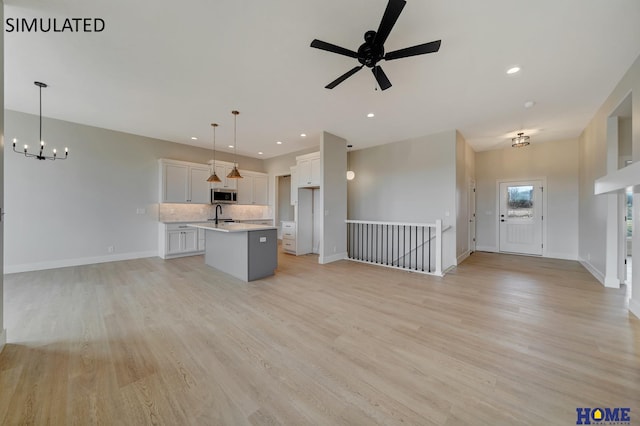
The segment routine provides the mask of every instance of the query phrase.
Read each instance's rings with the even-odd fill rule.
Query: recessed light
[[[367,116],[368,118],[372,118],[376,115],[373,113],[368,113]]]
[[[196,137],[191,137],[192,140],[198,140],[198,138]]]
[[[257,153],[259,154],[257,155],[263,155],[263,152],[261,151]]]
[[[281,141],[277,141],[276,144],[280,145],[283,143]]]
[[[234,145],[228,145],[229,148],[234,148]]]
[[[511,68],[510,68],[505,72],[508,74],[513,74],[517,73],[521,70],[520,67],[516,66],[515,66]]]
[[[533,108],[531,107],[535,106],[535,101],[533,101],[529,100],[531,101],[527,101],[524,103],[524,107],[528,109]]]
[[[304,133],[301,133],[300,135],[301,137],[305,137],[308,136]]]

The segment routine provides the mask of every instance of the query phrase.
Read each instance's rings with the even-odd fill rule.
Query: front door
[[[499,224],[499,245],[500,252],[534,255],[542,255],[543,242],[542,211],[542,190],[543,192],[542,181],[520,181],[516,182],[502,182],[499,186],[500,211]]]

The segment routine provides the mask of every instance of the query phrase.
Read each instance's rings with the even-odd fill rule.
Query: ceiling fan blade
[[[378,84],[383,91],[391,87],[392,85],[384,72],[381,67],[376,65],[373,69],[372,67],[372,72],[377,80]]]
[[[363,65],[361,66],[357,66],[353,68],[346,73],[339,77],[335,80],[327,85],[325,88],[330,89],[332,89],[357,72],[362,69]]]
[[[438,52],[441,44],[441,40],[431,42],[422,44],[386,53],[384,57],[385,60],[391,60],[413,56],[431,53]]]
[[[396,22],[406,3],[406,0],[389,0],[375,37],[373,43],[374,44],[380,46],[384,45],[385,42]]]
[[[309,46],[319,49],[339,54],[354,58],[357,58],[357,53],[348,49],[329,43],[316,39],[314,39]]]

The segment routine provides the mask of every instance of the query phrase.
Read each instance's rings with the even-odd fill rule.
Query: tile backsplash
[[[162,203],[158,205],[158,221],[163,222],[194,221],[204,221],[215,216],[215,205]],[[237,220],[260,219],[273,218],[273,213],[270,206],[263,206],[222,204],[222,218],[231,218]]]

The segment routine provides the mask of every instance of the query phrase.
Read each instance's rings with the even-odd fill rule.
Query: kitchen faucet
[[[217,204],[215,208],[215,223],[217,226],[219,222],[218,213],[218,207],[220,210],[220,215],[222,215],[222,206],[219,204]]]

